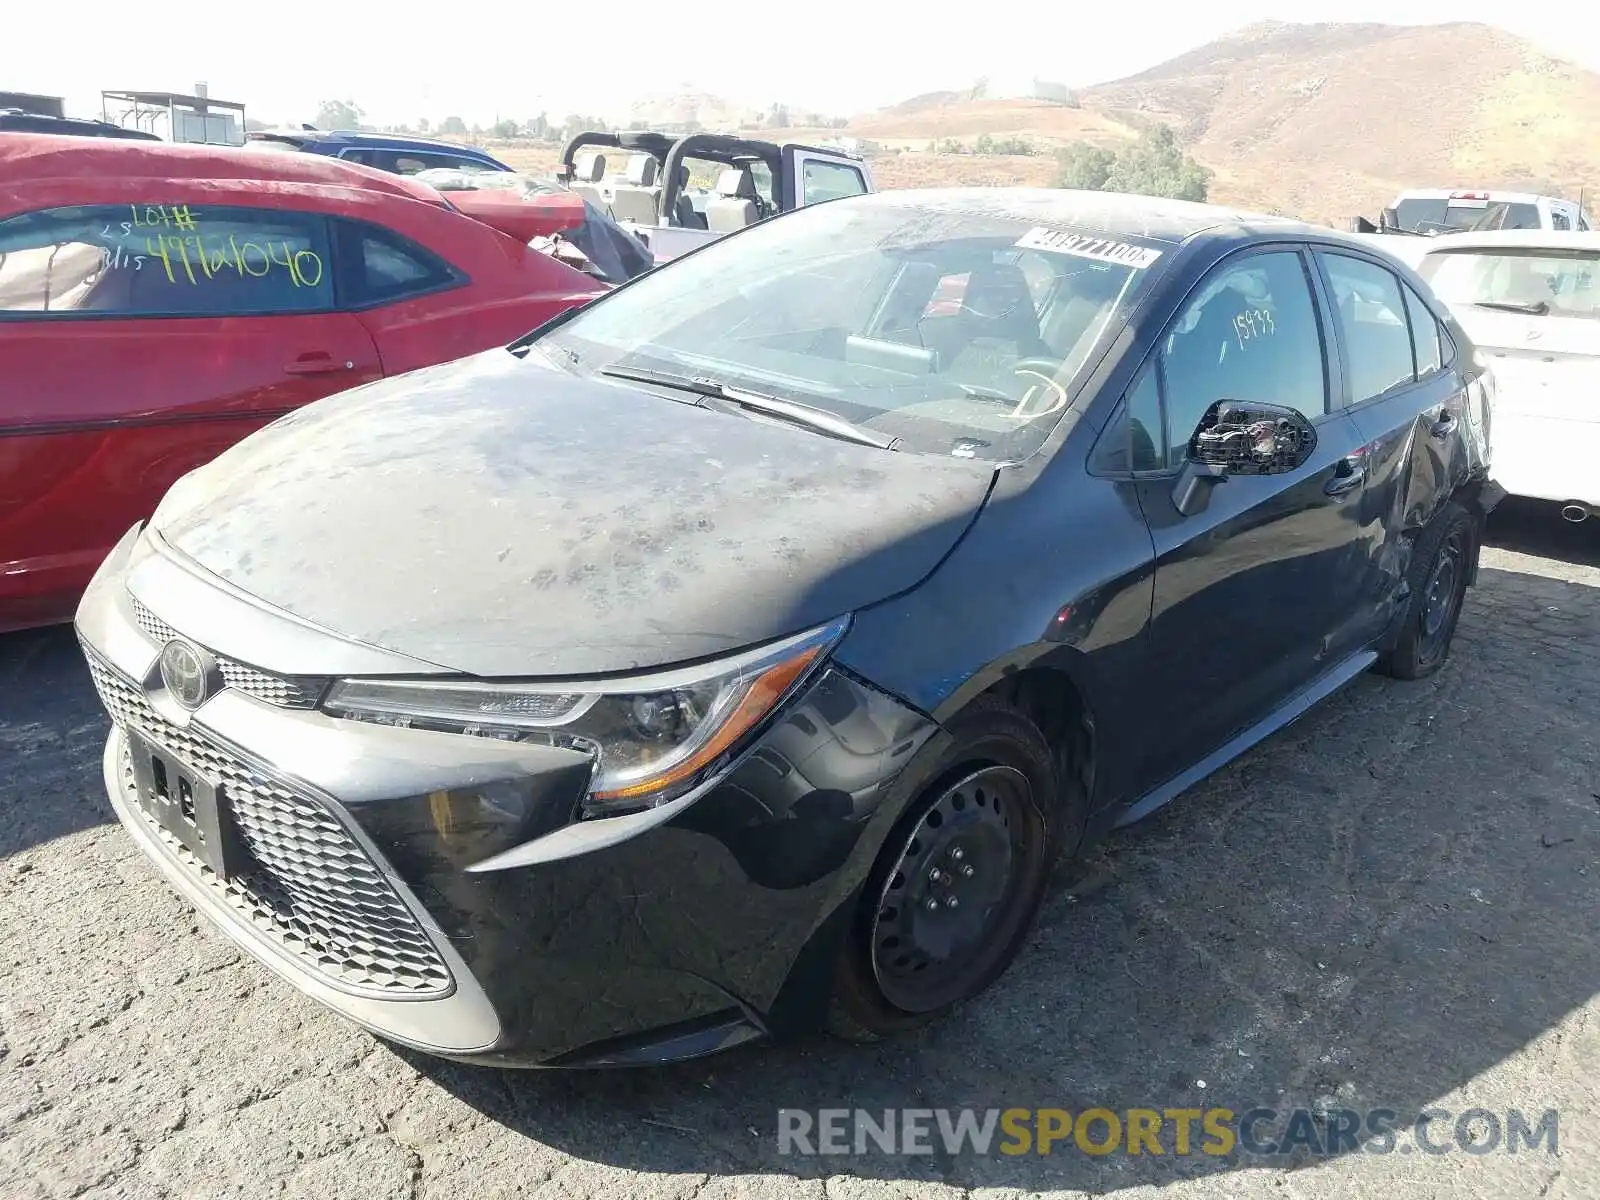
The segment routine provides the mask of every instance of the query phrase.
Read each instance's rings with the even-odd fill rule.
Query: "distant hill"
[[[1401,188],[1413,186],[1514,187],[1575,196],[1580,188],[1600,189],[1600,75],[1548,55],[1510,33],[1474,22],[1408,28],[1378,24],[1295,24],[1271,22],[1250,26],[1128,78],[1079,91],[1076,107],[1035,100],[970,100],[963,91],[932,92],[851,120],[846,132],[907,153],[875,161],[875,171],[886,186],[952,182],[1049,182],[1048,155],[1002,160],[925,152],[950,138],[969,146],[979,136],[1023,139],[1046,151],[1076,139],[1114,146],[1154,120],[1173,126],[1191,154],[1214,171],[1213,199],[1340,224],[1356,212],[1372,215]]]
[[[1600,184],[1600,75],[1544,54],[1524,40],[1487,25],[1468,22],[1415,28],[1374,24],[1289,24],[1273,22],[1251,26],[1126,79],[1087,90],[1083,100],[1118,120],[1159,119],[1173,125],[1198,159],[1216,170],[1219,197],[1324,218],[1374,210],[1404,186],[1516,187],[1575,195],[1580,187]]]
[[[886,108],[856,115],[841,129],[821,115],[789,109],[782,133],[773,127],[774,108],[741,103],[688,86],[639,101],[629,116],[631,125],[743,130],[752,136],[815,139],[852,136],[869,155],[880,187],[1053,183],[1056,172],[1054,150],[1077,140],[1114,148],[1133,139],[1153,121],[1172,126],[1189,152],[1214,172],[1212,199],[1342,226],[1352,214],[1372,215],[1405,187],[1504,187],[1574,196],[1587,188],[1600,212],[1600,75],[1544,53],[1526,41],[1486,24],[1460,23],[1416,27],[1375,24],[1300,24],[1268,22],[1244,28],[1130,77],[1077,91],[1066,101],[974,97],[974,88],[927,92]]]

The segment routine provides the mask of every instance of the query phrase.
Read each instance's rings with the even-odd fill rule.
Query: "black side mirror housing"
[[[1284,474],[1296,471],[1309,460],[1317,444],[1317,432],[1309,419],[1297,410],[1286,406],[1223,400],[1210,406],[1190,439],[1187,461],[1173,490],[1173,504],[1183,516],[1194,515],[1207,507],[1212,489],[1232,476]]]

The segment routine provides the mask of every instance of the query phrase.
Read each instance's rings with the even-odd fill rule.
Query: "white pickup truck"
[[[772,215],[817,202],[875,190],[870,169],[860,156],[838,149],[763,141],[722,134],[695,133],[680,136],[648,131],[614,133],[580,132],[565,147],[557,178],[644,241],[657,263],[667,261],[703,244]],[[711,187],[694,187],[696,176],[710,178]],[[607,166],[622,168],[610,174]]]
[[[1555,196],[1493,190],[1412,189],[1401,193],[1383,213],[1377,226],[1358,216],[1351,225],[1355,232],[1435,235],[1455,232],[1530,229],[1562,232],[1590,230],[1591,223],[1580,203]]]
[[[1490,474],[1511,494],[1557,502],[1566,521],[1581,522],[1600,510],[1600,304],[1600,232],[1519,231],[1459,233],[1419,240],[1425,245],[1416,270],[1456,318],[1488,364],[1495,383]]]

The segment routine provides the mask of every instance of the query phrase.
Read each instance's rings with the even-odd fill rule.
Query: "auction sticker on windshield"
[[[1015,244],[1016,248],[1063,253],[1094,260],[1146,269],[1161,257],[1163,251],[1105,238],[1037,227],[1024,234]]]

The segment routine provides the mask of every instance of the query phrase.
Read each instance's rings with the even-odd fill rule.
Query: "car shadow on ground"
[[[0,860],[44,842],[108,822],[114,818],[100,782],[100,750],[110,725],[96,696],[81,651],[70,625],[0,635]]]
[[[1600,567],[1600,514],[1579,523],[1571,523],[1560,517],[1560,504],[1508,496],[1493,513],[1486,532],[1486,546],[1518,553],[1553,558],[1573,565]]]
[[[1520,1111],[1533,1128],[1548,1108],[1582,1108],[1581,1077],[1560,1063],[1567,1026],[1600,989],[1600,943],[1588,935],[1600,838],[1600,750],[1591,733],[1600,702],[1600,585],[1486,565],[1465,612],[1453,660],[1433,679],[1409,685],[1368,675],[1141,825],[1117,834],[1086,861],[1063,868],[1027,950],[1000,983],[942,1023],[914,1035],[862,1048],[817,1037],[662,1069],[583,1073],[509,1072],[462,1067],[402,1051],[420,1072],[509,1130],[585,1160],[640,1170],[738,1176],[848,1174],[886,1180],[1097,1193],[1194,1177],[1291,1166],[1290,1159],[1241,1153],[1176,1155],[1171,1125],[1162,1135],[1165,1155],[1085,1154],[1067,1140],[1052,1154],[977,1155],[920,1154],[814,1157],[779,1153],[779,1109],[1031,1108],[1269,1109],[1281,1115],[1256,1127],[1262,1142],[1274,1142],[1292,1110],[1322,1114],[1392,1109],[1405,1148],[1419,1111],[1437,1105],[1453,1115],[1431,1138],[1448,1142],[1455,1116],[1473,1107]],[[1543,1147],[1508,1161],[1533,1192],[1560,1172]],[[1515,545],[1521,521],[1514,514],[1491,534],[1496,545]]]

